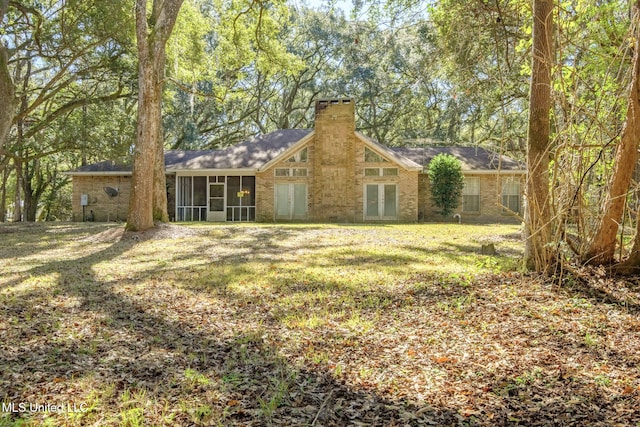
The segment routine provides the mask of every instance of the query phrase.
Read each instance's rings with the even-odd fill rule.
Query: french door
[[[275,220],[291,220],[298,219],[300,220],[307,219],[307,184],[299,183],[280,183],[275,185]]]
[[[365,220],[397,220],[398,216],[398,196],[396,184],[365,184],[364,211]]]

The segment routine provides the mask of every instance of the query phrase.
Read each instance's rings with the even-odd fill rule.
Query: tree
[[[151,12],[147,14],[147,0],[136,0],[135,12],[138,59],[138,117],[131,192],[127,228],[134,231],[142,231],[152,228],[155,220],[168,221],[165,171],[164,170],[164,149],[162,139],[161,99],[164,82],[164,71],[166,56],[166,45],[175,24],[183,0],[153,0]]]
[[[18,101],[15,94],[15,89],[9,68],[10,50],[5,44],[0,41],[0,98],[3,104],[0,108],[0,150],[2,150],[6,144],[13,121],[16,109],[18,105]],[[0,23],[2,23],[9,6],[9,0],[0,0]]]
[[[628,193],[638,156],[637,152],[640,141],[640,0],[633,5],[631,27],[635,27],[632,76],[628,95],[626,119],[620,140],[616,151],[614,169],[608,187],[603,213],[596,233],[582,258],[592,264],[609,264],[613,262],[616,245],[618,228],[622,219]],[[640,241],[636,241],[634,245],[629,263],[635,263],[634,258],[640,259]],[[636,240],[640,239],[636,232]]]
[[[529,108],[529,118],[527,142],[527,178],[525,194],[526,198],[526,207],[525,220],[527,240],[526,244],[525,261],[528,268],[540,272],[548,272],[554,263],[554,254],[551,239],[551,207],[549,173],[550,161],[550,131],[551,85],[553,14],[553,0],[534,0],[533,9],[533,31],[532,68]]]
[[[61,152],[73,151],[82,144],[81,139],[66,137],[57,131],[67,128],[68,119],[75,111],[129,96],[127,76],[121,61],[126,54],[131,34],[126,20],[127,12],[123,2],[100,3],[66,2],[19,2],[9,1],[0,3],[3,27],[0,37],[0,89],[3,101],[0,105],[0,162],[3,166],[3,183],[16,185],[12,194],[16,211],[13,220],[35,221],[41,197],[56,184],[49,177],[58,176],[57,171],[73,165],[51,162],[45,159]],[[108,15],[118,22],[117,26],[104,17]],[[0,205],[2,212],[6,205],[4,199]],[[9,192],[3,187],[2,195],[7,196]],[[24,216],[19,210],[24,205]],[[15,175],[15,179],[9,179],[9,175]]]
[[[441,209],[441,215],[445,217],[451,214],[458,206],[464,185],[464,177],[460,161],[453,156],[443,153],[434,157],[429,164],[428,171],[432,199],[436,206]]]

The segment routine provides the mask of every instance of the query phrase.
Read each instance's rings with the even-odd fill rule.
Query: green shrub
[[[464,184],[464,178],[460,161],[451,155],[442,153],[434,157],[429,164],[428,169],[428,174],[431,186],[432,199],[437,207],[440,208],[441,215],[446,216],[450,215],[458,206]]]

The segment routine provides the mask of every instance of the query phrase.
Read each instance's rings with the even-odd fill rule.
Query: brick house
[[[224,149],[193,151],[169,150],[165,154],[170,219],[177,221],[255,221],[368,222],[383,221],[414,222],[420,220],[436,220],[440,218],[430,201],[428,179],[423,167],[438,153],[447,152],[461,160],[465,177],[465,188],[459,213],[464,220],[491,222],[514,220],[521,209],[521,192],[524,169],[513,160],[481,148],[451,147],[388,148],[355,131],[355,102],[349,98],[315,101],[315,130],[292,129],[275,131]],[[73,216],[76,221],[89,218],[98,221],[126,220],[131,178],[131,167],[110,162],[100,162],[67,173],[73,177]]]

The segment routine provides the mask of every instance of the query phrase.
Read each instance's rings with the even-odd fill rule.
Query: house
[[[177,221],[258,221],[364,222],[387,221],[408,222],[442,219],[430,201],[429,184],[424,168],[434,156],[442,152],[449,153],[461,160],[465,177],[465,187],[459,212],[464,220],[489,222],[514,220],[514,214],[521,211],[522,185],[525,171],[516,161],[481,148],[453,147],[388,148],[355,131],[355,102],[350,97],[315,101],[315,129],[291,129],[272,132],[224,149],[193,151],[169,150],[165,154],[170,219]],[[79,221],[89,217],[97,221],[126,220],[131,177],[131,167],[107,161],[85,166],[68,173],[73,177],[73,219]]]

